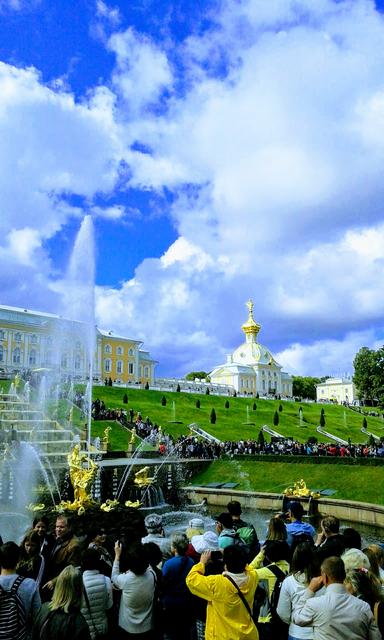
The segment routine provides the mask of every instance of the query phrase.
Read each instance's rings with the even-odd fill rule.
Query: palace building
[[[253,303],[250,299],[247,303],[249,313],[247,321],[242,325],[242,329],[245,334],[245,342],[231,354],[227,356],[227,362],[215,368],[210,374],[210,379],[213,384],[220,384],[232,386],[239,394],[254,395],[279,395],[283,397],[292,397],[292,377],[287,373],[282,371],[282,367],[276,361],[268,348],[259,343],[257,337],[262,325],[255,322],[253,315]]]
[[[23,370],[50,370],[62,377],[69,377],[75,380],[85,380],[89,374],[89,365],[87,351],[89,329],[84,323],[67,319],[57,315],[8,306],[0,305],[0,371],[3,377],[13,375]],[[95,350],[93,366],[93,382],[102,382],[107,378],[118,384],[153,384],[155,371],[156,361],[151,358],[149,352],[141,349],[143,342],[115,334],[114,332],[101,330],[96,327],[94,339]]]

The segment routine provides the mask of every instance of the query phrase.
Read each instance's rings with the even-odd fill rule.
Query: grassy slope
[[[252,411],[253,399],[229,398],[230,407],[227,411],[224,407],[227,398],[194,394],[176,393],[127,389],[128,405],[122,403],[125,388],[93,387],[93,397],[103,399],[107,407],[122,407],[127,410],[131,408],[140,412],[144,418],[148,415],[155,422],[162,425],[163,430],[176,436],[188,432],[188,423],[198,422],[201,427],[222,439],[256,438],[260,428],[266,423],[273,428],[273,415],[281,402],[272,400],[256,400],[257,410]],[[381,467],[357,467],[330,465],[302,465],[282,463],[259,463],[246,461],[214,461],[205,472],[194,478],[192,484],[220,481],[238,481],[238,489],[278,492],[302,477],[311,488],[327,488],[336,490],[335,498],[359,500],[384,505],[384,498],[381,490],[383,471]],[[368,438],[361,433],[362,415],[339,406],[302,403],[305,426],[300,427],[298,413],[299,403],[282,401],[283,412],[279,412],[280,422],[276,430],[304,442],[310,435],[316,435],[320,441],[326,439],[316,432],[322,405],[325,411],[326,424],[325,429],[345,439],[349,437],[355,442],[365,442]],[[102,436],[107,425],[112,426],[110,441],[113,449],[126,449],[129,437],[126,431],[114,422],[93,422],[92,436]],[[368,429],[379,435],[384,435],[384,422],[379,418],[367,416]],[[171,424],[173,400],[175,404],[176,418],[183,424]],[[209,417],[213,406],[217,415],[217,423],[211,426]],[[245,425],[248,405],[250,418],[256,425]],[[161,406],[161,399],[164,394],[167,399],[167,406]],[[202,407],[198,410],[195,405],[198,398]],[[80,421],[80,412],[73,417]]]
[[[332,497],[339,499],[356,500],[378,504],[384,504],[384,495],[382,491],[383,471],[382,467],[360,467],[329,465],[304,465],[275,462],[271,463],[263,462],[259,463],[246,460],[242,461],[216,461],[210,464],[208,469],[193,478],[192,484],[197,485],[212,482],[238,482],[236,489],[250,490],[279,493],[299,479],[303,478],[311,489],[333,489],[338,492]]]
[[[277,428],[273,427],[273,414],[279,408],[280,401],[256,399],[257,411],[252,410],[254,399],[228,398],[230,405],[229,409],[224,408],[226,397],[210,396],[196,394],[176,393],[134,389],[121,389],[106,387],[93,387],[93,397],[103,399],[107,407],[122,407],[128,410],[132,407],[136,411],[140,411],[143,417],[150,416],[151,420],[162,425],[163,430],[176,436],[188,432],[188,424],[196,422],[203,428],[221,439],[256,438],[261,427],[266,424],[286,436],[291,436],[300,441],[306,441],[309,436],[316,435],[320,441],[327,439],[316,432],[322,406],[325,410],[326,430],[345,439],[351,438],[353,442],[366,442],[368,437],[360,432],[363,417],[358,413],[340,406],[312,404],[302,404],[303,409],[304,425],[300,428],[298,411],[301,404],[282,400],[283,411],[279,413],[280,422]],[[382,419],[367,416],[368,429],[379,436],[384,435],[384,423]],[[215,425],[210,425],[210,414],[212,407],[216,410],[217,420]],[[172,402],[175,403],[176,420],[183,424],[172,424]],[[122,400],[126,390],[128,395],[128,405],[123,405]],[[256,425],[246,425],[248,406],[249,418]],[[167,400],[167,405],[163,407],[160,400],[164,394]],[[198,410],[195,405],[198,398],[202,407]]]

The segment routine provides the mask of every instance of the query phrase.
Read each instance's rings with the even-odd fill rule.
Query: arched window
[[[110,354],[112,351],[111,345],[107,344],[105,347],[105,353],[106,353]]]
[[[22,333],[18,332],[16,334],[15,332],[14,338],[15,342],[21,342],[21,334]]]
[[[129,363],[128,367],[129,367],[128,371],[130,375],[134,374],[134,365],[133,363]]]
[[[4,356],[4,350],[2,346],[0,344],[0,362],[3,362]]]
[[[118,360],[116,364],[116,370],[117,374],[122,374],[123,372],[123,361],[119,360]]]
[[[36,334],[32,334],[30,340],[31,344],[36,344],[37,342],[37,336]]]
[[[149,368],[147,365],[144,370],[144,376],[147,377],[149,376]]]
[[[129,357],[130,356],[133,356],[134,354],[133,350],[131,347],[128,352]]]
[[[20,351],[20,347],[19,349],[18,347],[13,350],[12,360],[13,364],[20,364],[21,358]]]
[[[61,368],[66,369],[68,366],[68,355],[67,353],[63,353],[61,357]]]
[[[123,348],[120,346],[118,346],[116,351],[117,355],[121,355],[119,356],[123,355]]]
[[[75,357],[74,366],[75,370],[80,370],[81,366],[81,359],[79,355],[76,355]]]
[[[111,371],[111,360],[109,359],[105,359],[104,362],[104,369],[105,373],[110,373]]]
[[[29,365],[32,366],[36,365],[36,350],[34,349],[32,349],[29,354]]]
[[[0,330],[0,340],[4,340],[5,338],[5,332],[4,330]]]
[[[75,349],[77,350],[81,350],[81,343],[80,341],[76,341],[75,345]]]

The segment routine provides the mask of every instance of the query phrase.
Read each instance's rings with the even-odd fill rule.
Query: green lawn
[[[291,463],[244,461],[235,460],[229,461],[221,460],[210,463],[207,469],[193,478],[190,484],[195,485],[207,484],[211,482],[238,482],[236,489],[243,490],[279,493],[299,479],[303,478],[310,489],[333,489],[337,491],[333,497],[337,499],[354,500],[378,504],[384,504],[384,495],[382,490],[383,474],[383,467],[344,466],[321,464],[323,465],[307,465]]]
[[[273,427],[274,412],[279,409],[280,401],[238,398],[228,398],[230,407],[225,409],[226,397],[209,395],[169,392],[136,389],[95,386],[93,390],[93,398],[103,399],[107,407],[122,407],[128,410],[132,407],[135,411],[140,411],[144,419],[148,415],[152,421],[161,425],[163,430],[175,436],[188,433],[188,425],[196,421],[202,428],[223,440],[234,440],[242,438],[256,438],[261,427],[266,424],[286,436],[293,436],[296,440],[304,442],[311,436],[316,436],[320,442],[328,439],[315,431],[319,423],[321,407],[325,412],[325,430],[345,439],[351,438],[353,442],[367,442],[367,436],[361,432],[363,415],[341,406],[299,403],[288,401],[281,401],[283,409],[279,414],[279,426]],[[367,416],[368,430],[379,436],[384,436],[384,421],[380,418]],[[215,425],[210,424],[210,415],[212,407],[216,410],[217,420]],[[299,406],[303,407],[303,426],[300,426],[299,415]],[[164,394],[168,402],[164,408],[161,404],[161,399]],[[174,418],[172,403],[175,407],[175,419],[182,424],[175,424],[171,422]],[[122,404],[125,391],[128,396],[128,405]],[[196,399],[201,401],[201,409],[196,408]],[[246,424],[248,415],[253,425]],[[254,401],[258,407],[253,411]]]

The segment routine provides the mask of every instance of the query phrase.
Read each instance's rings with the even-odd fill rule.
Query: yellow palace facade
[[[68,377],[77,380],[85,380],[89,375],[89,363],[87,353],[87,346],[91,341],[94,345],[93,380],[101,383],[110,377],[114,383],[125,385],[129,384],[152,385],[154,380],[156,361],[151,358],[149,352],[141,349],[143,342],[118,335],[111,331],[102,330],[96,327],[94,336],[89,337],[87,328],[83,323],[52,314],[14,307],[0,305],[0,373],[4,378],[26,369],[33,370],[50,370],[64,378]]]

